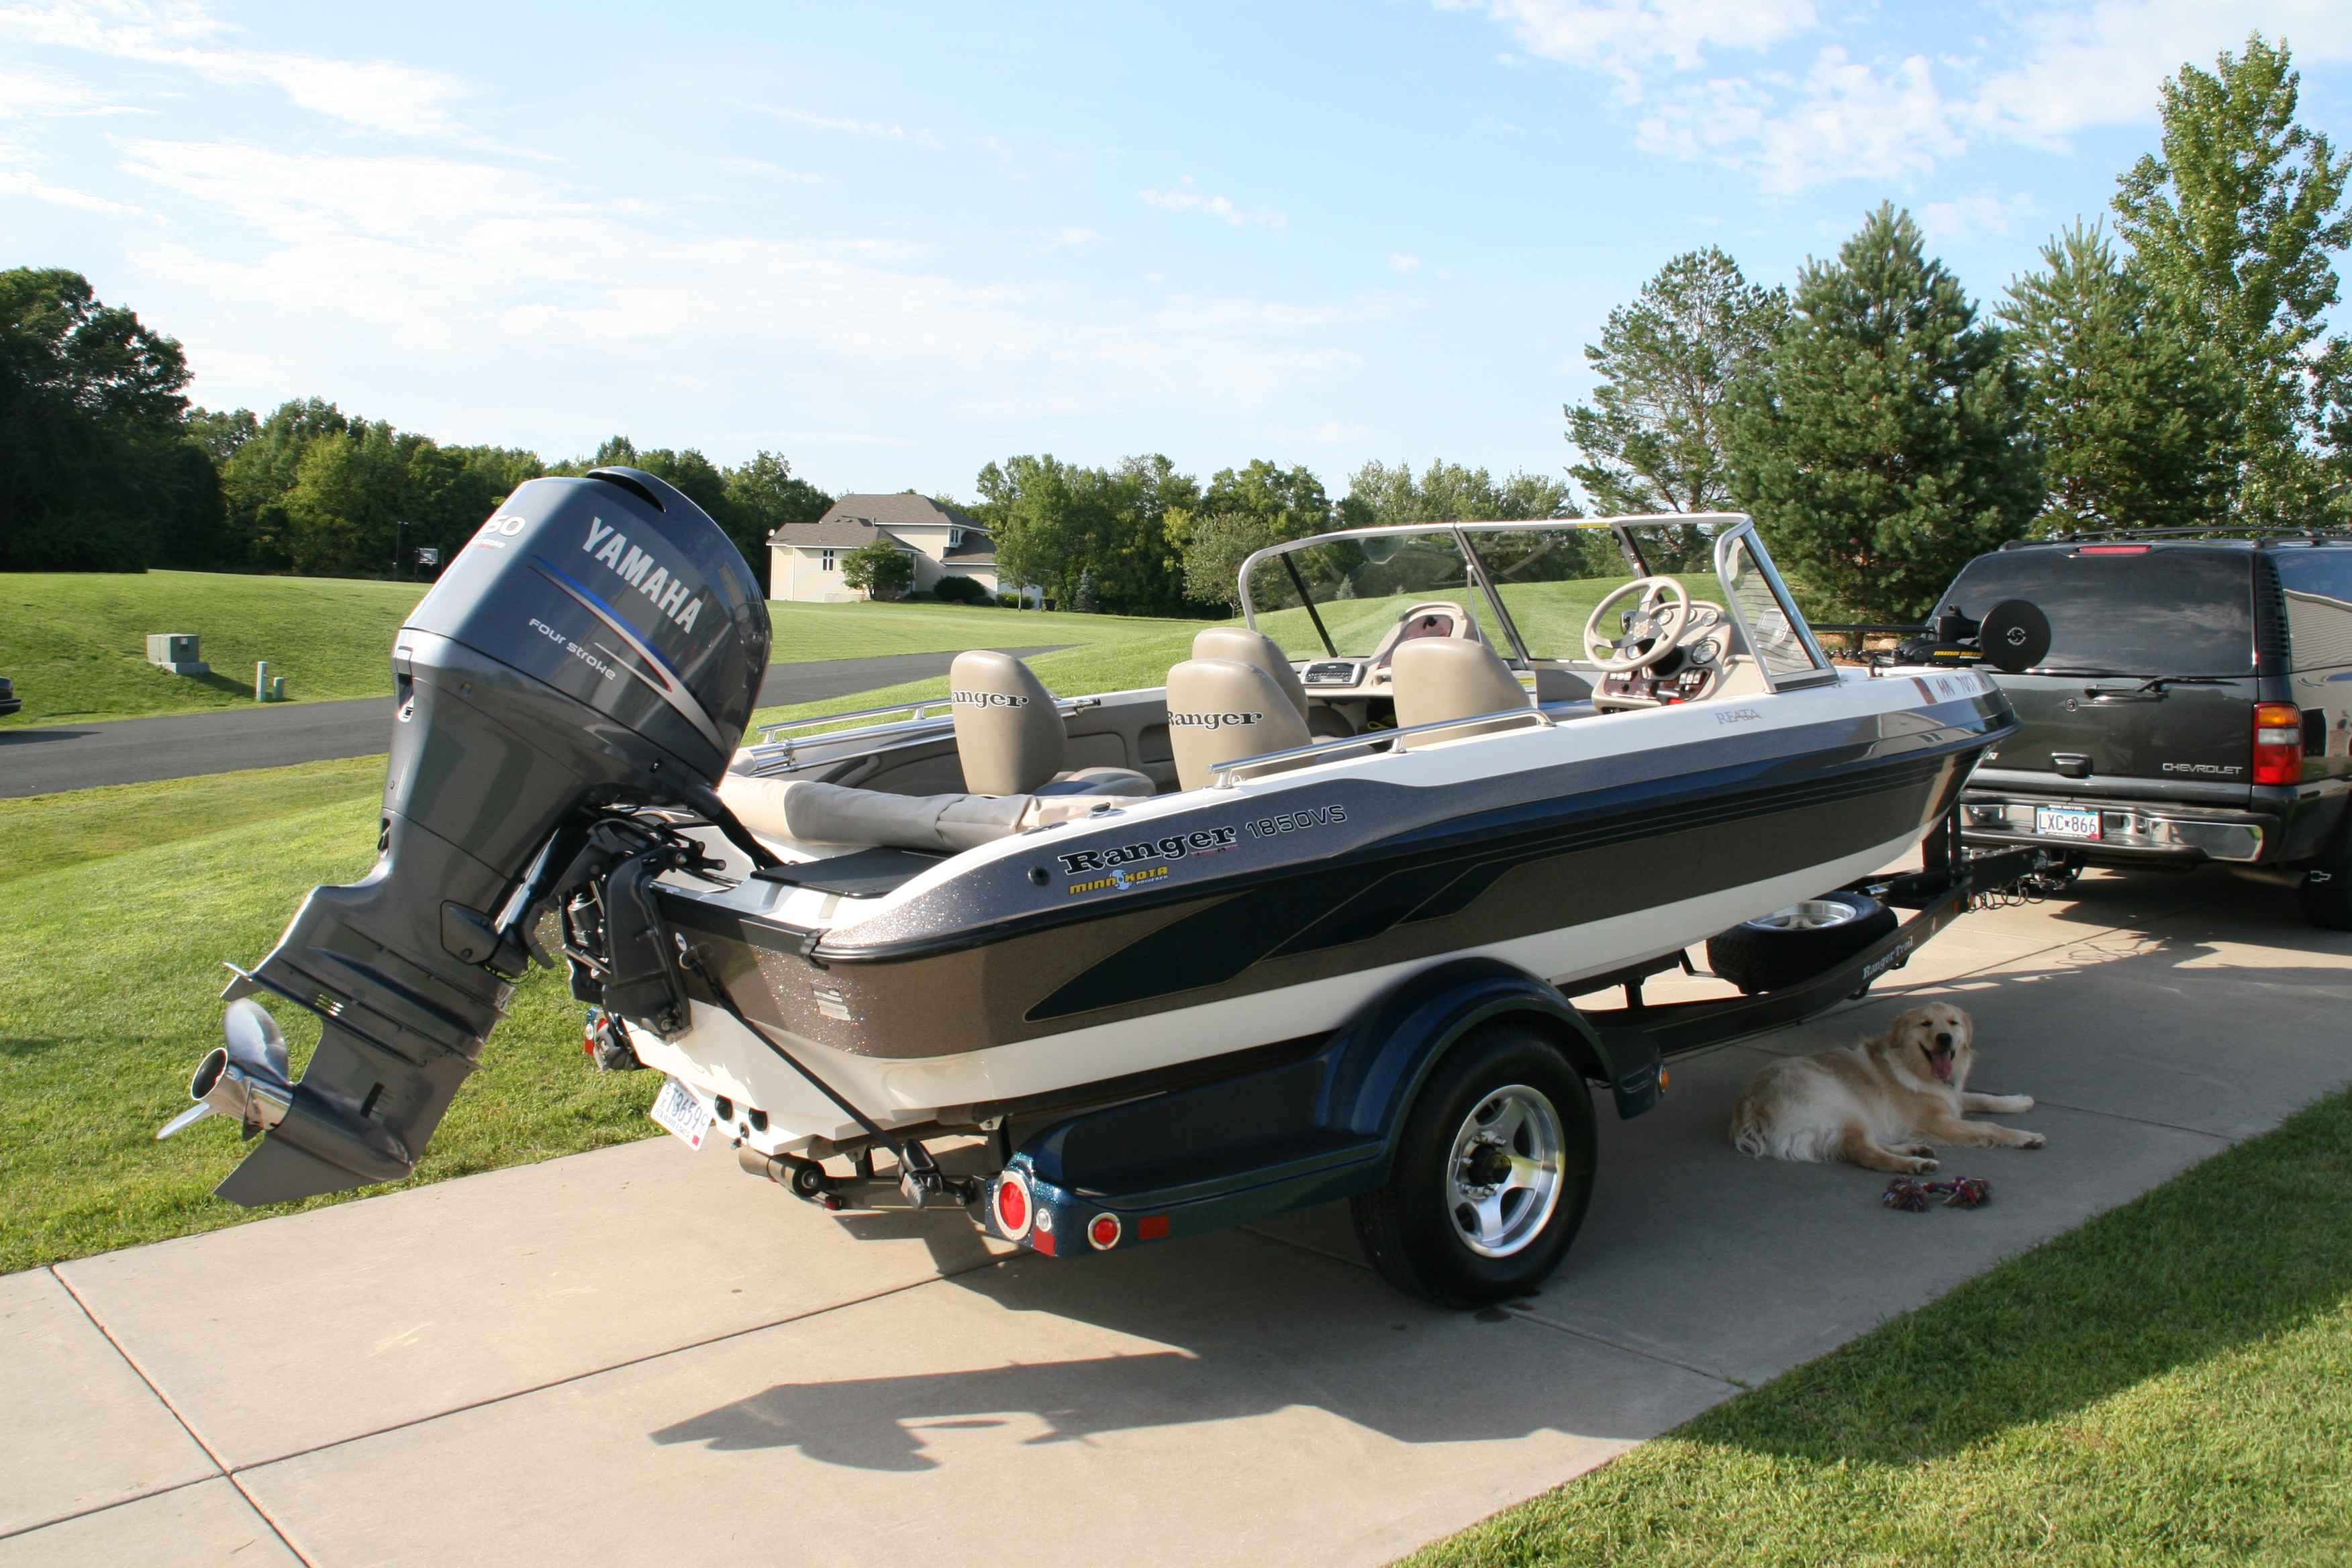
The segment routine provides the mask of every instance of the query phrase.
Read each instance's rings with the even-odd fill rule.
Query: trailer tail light
[[[1165,1238],[1170,1233],[1170,1218],[1165,1215],[1141,1216],[1137,1223],[1136,1230],[1138,1240],[1150,1240]]]
[[[1096,1215],[1087,1226],[1087,1235],[1089,1245],[1097,1251],[1108,1251],[1118,1244],[1123,1233],[1121,1223],[1116,1215],[1108,1213]]]
[[[1028,1232],[1033,1217],[1033,1205],[1027,1184],[1017,1171],[1007,1171],[1000,1177],[992,1200],[995,1218],[999,1228],[1009,1239],[1019,1240]]]
[[[2261,702],[2255,706],[2252,759],[2252,782],[2259,785],[2298,784],[2303,779],[2304,741],[2301,713],[2291,704]]]

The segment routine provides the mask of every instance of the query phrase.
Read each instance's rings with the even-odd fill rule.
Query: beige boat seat
[[[1171,744],[1181,789],[1204,787],[1218,764],[1245,757],[1307,745],[1311,738],[1305,714],[1292,703],[1273,675],[1257,664],[1235,659],[1195,658],[1172,667],[1166,689]]]
[[[911,796],[813,781],[800,781],[730,773],[720,781],[718,795],[751,832],[761,838],[816,846],[898,848],[951,854],[972,848],[1031,828],[1081,818],[1098,811],[1139,804],[1150,791],[1129,796],[1073,793],[1047,795],[1022,794]]]
[[[1502,659],[1485,643],[1449,637],[1423,637],[1405,640],[1395,647],[1391,660],[1391,689],[1399,729],[1444,722],[1530,706],[1530,695]]]
[[[1240,626],[1212,626],[1195,635],[1191,654],[1194,659],[1227,659],[1255,666],[1267,673],[1303,719],[1311,718],[1307,695],[1298,675],[1280,646],[1264,633]]]
[[[1066,772],[1066,725],[1052,694],[1019,658],[993,650],[972,650],[958,655],[950,670],[951,717],[965,787],[977,795],[1086,795],[1150,796],[1155,788],[1147,775],[1123,768],[1095,767]]]

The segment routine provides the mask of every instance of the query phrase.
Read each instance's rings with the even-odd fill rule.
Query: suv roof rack
[[[2173,527],[2074,531],[2004,542],[1999,548],[2003,551],[2048,544],[2171,541],[2253,543],[2257,548],[2295,543],[2352,543],[2352,527],[2307,528],[2286,525],[2252,525],[2249,526]]]

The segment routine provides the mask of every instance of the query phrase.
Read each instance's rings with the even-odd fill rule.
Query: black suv
[[[2052,632],[2048,655],[2023,673],[1992,673],[2022,721],[2019,733],[1983,759],[1964,796],[1963,828],[1972,842],[2063,844],[2085,863],[2122,867],[2216,862],[2298,877],[2305,915],[2320,925],[2352,930],[2352,841],[2347,840],[2347,800],[2352,800],[2352,538],[2305,535],[2214,540],[2148,532],[2012,543],[1969,563],[1944,595],[1936,614],[1981,615],[1999,600],[2028,599],[2046,615]]]

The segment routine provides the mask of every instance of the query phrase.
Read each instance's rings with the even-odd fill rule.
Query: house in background
[[[1000,591],[993,542],[986,529],[970,515],[917,494],[845,494],[814,522],[783,524],[770,535],[772,599],[805,602],[850,602],[865,597],[843,580],[842,562],[850,552],[878,542],[896,547],[913,558],[916,572],[908,594],[926,595],[946,576],[963,576],[978,582],[992,598]]]

